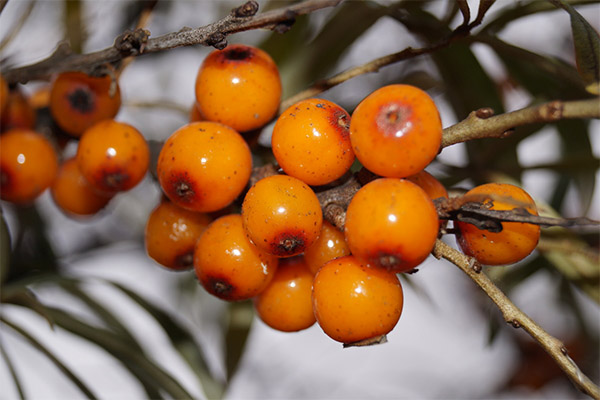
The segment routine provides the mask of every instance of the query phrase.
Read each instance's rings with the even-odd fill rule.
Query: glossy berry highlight
[[[473,225],[465,222],[457,221],[456,225],[458,229],[457,241],[463,252],[485,265],[503,265],[516,263],[530,254],[536,248],[540,235],[540,227],[534,224],[515,222],[502,222],[502,232],[492,232],[480,229]],[[522,208],[534,215],[538,215],[536,206],[534,201],[528,193],[515,185],[499,183],[490,183],[474,187],[464,195],[466,199],[470,197],[479,199],[484,198],[483,203],[489,206],[489,210],[510,210]]]
[[[310,187],[298,179],[284,175],[275,175],[261,179],[247,192],[242,205],[242,213],[245,230],[250,240],[262,249],[278,257],[289,257],[300,254],[318,238],[322,224],[322,211],[317,197]]]
[[[249,299],[261,293],[268,285],[274,276],[279,260],[275,257],[258,248],[248,240],[242,225],[242,217],[238,214],[231,214],[219,218],[211,223],[200,237],[196,245],[194,253],[194,262],[195,272],[200,282],[207,291],[220,299],[230,301],[237,301]]]
[[[365,185],[353,197],[348,207],[346,215],[345,232],[346,240],[352,254],[364,262],[396,272],[407,272],[414,268],[427,258],[433,248],[439,229],[438,215],[432,201],[422,188],[407,180],[390,178],[379,178]]]
[[[239,132],[244,132],[261,127],[271,120],[277,112],[280,101],[282,88],[278,69],[272,58],[265,52],[258,48],[241,44],[230,45],[223,50],[216,50],[210,53],[203,62],[198,72],[195,85],[195,91],[199,112],[202,119],[222,123],[231,127]]]
[[[294,104],[282,113],[277,120],[274,127],[272,137],[272,151],[279,165],[287,175],[293,176],[310,185],[325,185],[343,176],[351,167],[355,158],[350,141],[349,131],[350,121],[350,116],[343,108],[332,102],[321,99],[309,99]]]
[[[373,92],[360,102],[353,112],[350,127],[350,137],[356,157],[369,170],[384,177],[403,178],[417,173],[425,168],[435,157],[440,149],[442,133],[441,119],[436,105],[426,92],[413,86],[397,84],[383,87]]]
[[[246,187],[252,171],[252,157],[249,147],[240,134],[231,128],[220,123],[205,121],[187,124],[172,134],[164,144],[159,155],[157,167],[158,180],[165,194],[178,206],[194,211],[209,212],[218,210],[231,204]]]
[[[395,273],[379,268],[373,267],[361,262],[353,256],[347,256],[330,261],[322,267],[314,278],[312,295],[314,312],[319,325],[328,336],[337,341],[347,344],[351,344],[384,335],[393,330],[400,318],[403,307],[403,293],[401,284]]]

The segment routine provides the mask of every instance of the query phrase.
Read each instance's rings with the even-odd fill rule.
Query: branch
[[[493,110],[489,108],[484,108],[471,112],[466,119],[452,126],[446,128],[443,132],[442,147],[446,147],[455,144],[481,138],[504,138],[513,133],[515,127],[534,123],[553,122],[563,119],[590,118],[600,118],[600,98],[596,97],[591,99],[571,101],[563,101],[557,100],[542,104],[525,108],[496,116],[493,115]]]
[[[167,34],[154,38],[150,38],[150,32],[140,29],[125,32],[116,38],[113,46],[96,52],[81,55],[72,53],[67,43],[61,43],[50,57],[37,63],[31,65],[3,71],[4,78],[10,83],[24,83],[36,79],[49,79],[53,74],[66,71],[80,71],[90,74],[96,73],[107,64],[115,65],[127,57],[159,52],[183,46],[199,45],[212,46],[221,49],[227,46],[227,36],[234,33],[262,28],[283,32],[289,29],[297,16],[307,14],[320,9],[337,5],[342,0],[308,0],[257,15],[258,4],[252,0],[232,10],[227,16],[216,22],[196,29],[184,28],[177,32]]]
[[[477,264],[473,258],[467,256],[438,239],[432,254],[439,259],[444,258],[458,267],[477,284],[498,307],[502,313],[504,320],[516,328],[523,328],[554,360],[579,390],[595,399],[600,399],[600,389],[584,374],[570,357],[563,343],[549,334],[534,321],[517,307],[484,273],[478,272],[481,268],[474,268]]]

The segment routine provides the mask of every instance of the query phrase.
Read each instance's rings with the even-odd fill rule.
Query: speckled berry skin
[[[89,183],[100,192],[113,193],[129,190],[141,182],[148,170],[150,156],[149,147],[143,135],[134,127],[126,123],[110,120],[103,120],[88,128],[81,137],[76,156],[77,163],[82,174]]]
[[[250,188],[244,199],[242,206],[242,212],[244,227],[251,241],[264,250],[279,257],[290,257],[301,253],[317,239],[321,230],[322,222],[322,211],[317,197],[310,187],[303,182],[296,178],[285,175],[274,175],[262,179]]]
[[[165,194],[178,206],[194,211],[209,212],[219,210],[231,204],[247,185],[252,171],[252,159],[249,147],[239,133],[227,126],[215,122],[201,121],[187,124],[176,131],[165,142],[158,157],[157,170],[158,180]]]
[[[207,291],[223,300],[232,301],[239,301],[249,299],[261,293],[271,281],[277,269],[279,260],[258,248],[247,239],[242,224],[242,217],[238,214],[230,214],[219,218],[211,223],[199,238],[194,253],[194,262],[195,272],[200,282]]]
[[[426,92],[413,86],[396,84],[385,86],[373,92],[360,102],[352,114],[350,129],[350,137],[356,157],[367,169],[381,176],[393,178],[403,178],[417,173],[425,168],[435,157],[440,149],[442,133],[442,124],[436,105]]]
[[[369,339],[389,333],[396,325],[401,315],[403,307],[403,293],[401,284],[395,273],[362,263],[353,256],[346,256],[329,261],[322,267],[314,278],[312,295],[314,312],[320,326],[326,334],[336,341],[348,344]]]
[[[281,97],[282,88],[278,69],[272,58],[265,52],[255,47],[239,44],[230,45],[223,50],[216,50],[209,54],[203,62],[198,72],[195,87],[195,91],[200,117],[205,120],[220,122],[227,125],[240,132],[244,132],[261,127],[271,120],[278,110]]]
[[[516,263],[531,253],[537,245],[540,235],[540,227],[536,225],[516,222],[502,222],[502,231],[496,233],[479,229],[475,226],[465,222],[457,221],[456,225],[459,232],[457,236],[458,244],[465,254],[475,257],[483,265],[503,265]],[[490,210],[511,210],[517,208],[523,208],[533,215],[539,215],[534,201],[528,193],[515,185],[499,183],[489,183],[473,188],[464,195],[466,198],[474,196],[494,196],[498,198],[485,200],[484,203],[491,204]]]
[[[277,120],[272,135],[272,145],[273,153],[279,165],[288,175],[293,176],[310,185],[325,185],[339,178],[349,170],[353,163],[355,158],[350,141],[349,132],[350,116],[343,108],[332,102],[321,99],[307,99],[293,105],[284,111]]]

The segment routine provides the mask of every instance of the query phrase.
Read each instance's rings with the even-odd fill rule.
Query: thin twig
[[[308,0],[257,15],[252,14],[258,10],[258,3],[252,0],[234,9],[225,17],[220,20],[205,26],[194,29],[184,28],[179,31],[152,38],[149,32],[142,29],[126,32],[116,37],[114,46],[95,52],[81,55],[72,53],[66,43],[61,43],[50,57],[35,64],[3,71],[4,78],[10,83],[25,83],[31,80],[40,79],[49,79],[53,74],[65,71],[80,71],[92,74],[96,73],[107,64],[117,65],[122,60],[128,57],[159,52],[183,46],[202,45],[223,48],[227,45],[226,36],[239,32],[263,28],[282,32],[289,29],[296,17],[316,11],[324,8],[336,6],[341,0]]]
[[[534,123],[553,122],[563,119],[592,118],[600,118],[600,98],[571,101],[563,101],[557,100],[539,105],[527,107],[519,110],[495,116],[492,109],[484,108],[471,112],[467,118],[460,122],[443,130],[442,147],[446,147],[455,144],[481,138],[503,138],[513,133],[515,127]]]
[[[478,272],[473,266],[477,264],[475,260],[437,239],[432,255],[439,259],[443,258],[451,262],[459,268],[477,284],[498,307],[502,313],[504,320],[516,328],[522,328],[550,355],[578,389],[595,399],[600,399],[600,389],[584,374],[570,357],[563,343],[549,334],[521,310],[482,272]]]

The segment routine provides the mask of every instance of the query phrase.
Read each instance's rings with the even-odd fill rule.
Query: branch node
[[[492,117],[494,114],[494,110],[491,108],[487,107],[485,108],[481,108],[475,111],[475,116],[480,119],[486,119]]]
[[[222,50],[227,47],[228,43],[226,37],[223,33],[219,32],[215,32],[210,35],[207,39],[206,44],[207,42],[207,45],[211,46],[219,50]]]
[[[545,120],[554,121],[561,119],[563,114],[564,106],[563,102],[557,100],[546,104],[545,106],[540,109],[540,113],[541,117],[545,119]]]
[[[245,18],[254,16],[258,11],[259,5],[256,1],[252,0],[240,6],[233,9],[232,12],[233,17],[238,18]]]
[[[521,323],[519,321],[515,320],[511,320],[509,323],[514,327],[512,328],[518,329],[522,327]]]
[[[121,53],[125,55],[138,55],[143,53],[147,42],[150,35],[150,31],[140,28],[133,31],[128,30],[118,36],[115,40],[114,47]]]
[[[284,20],[278,23],[273,27],[273,31],[277,33],[281,34],[285,33],[291,29],[296,20],[297,13],[293,11],[288,9],[284,14]]]
[[[471,267],[475,273],[481,273],[482,269],[482,265],[477,260],[473,258]]]

